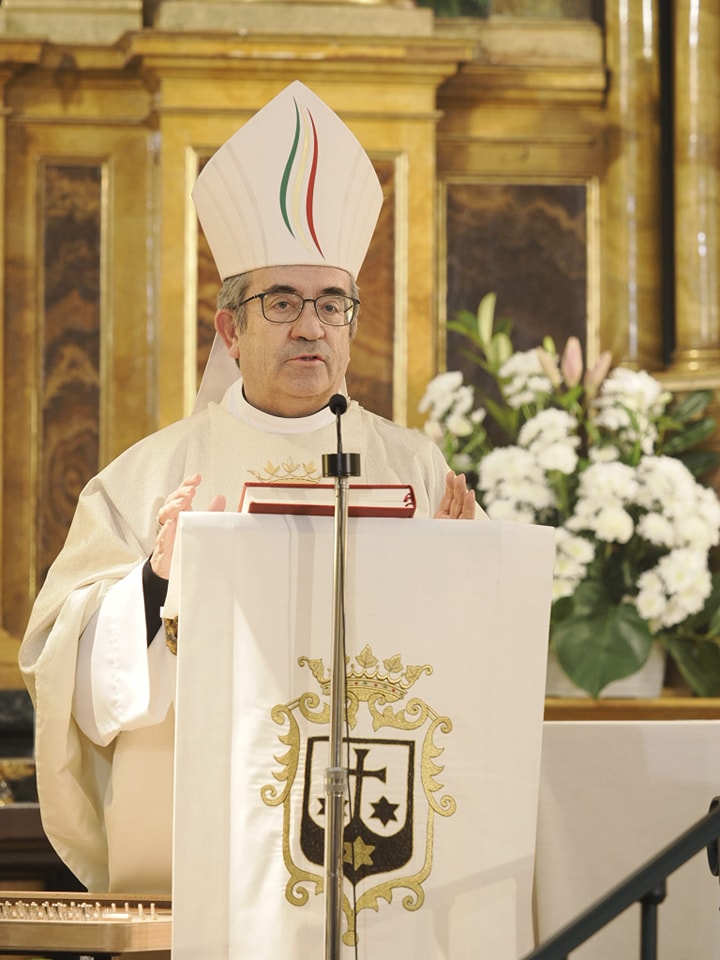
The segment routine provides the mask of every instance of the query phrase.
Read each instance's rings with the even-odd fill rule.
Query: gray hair
[[[252,271],[243,273],[232,276],[224,280],[218,293],[216,306],[218,311],[225,310],[233,314],[237,330],[242,333],[247,327],[246,305],[239,305],[245,300],[251,284]],[[359,300],[359,288],[354,277],[349,274],[350,284],[350,297]],[[354,318],[350,326],[350,340],[356,335],[357,321],[360,310],[359,305]]]

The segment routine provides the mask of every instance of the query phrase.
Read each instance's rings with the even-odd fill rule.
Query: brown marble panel
[[[579,336],[584,348],[588,342],[587,191],[585,184],[511,184],[480,182],[450,182],[446,188],[447,317],[450,321],[459,310],[475,311],[482,297],[493,291],[497,296],[496,317],[508,318],[513,324],[513,339],[517,349],[525,350],[540,343],[544,335],[551,335],[560,350],[569,335]],[[450,332],[447,339],[447,369],[463,369],[474,381],[478,370],[461,356],[462,337]]]
[[[100,287],[102,168],[96,165],[47,164],[43,167],[40,192],[44,324],[40,392],[41,427],[39,444],[38,551],[38,574],[41,581],[63,543],[82,487],[99,470],[100,316]]]
[[[395,166],[392,160],[382,161],[375,160],[374,165],[383,189],[384,200],[377,227],[358,278],[362,303],[357,335],[352,348],[352,357],[347,378],[350,395],[368,409],[389,419],[393,419],[393,390],[395,315]]]
[[[390,160],[377,160],[375,166],[382,185],[385,199],[377,228],[358,278],[362,302],[358,331],[352,350],[352,359],[347,379],[350,394],[364,406],[388,418],[393,416],[393,362],[395,295],[394,284],[395,242],[394,163]],[[198,315],[197,338],[197,383],[201,380],[214,336],[214,318],[216,298],[219,285],[217,270],[205,237],[199,229],[198,234]]]

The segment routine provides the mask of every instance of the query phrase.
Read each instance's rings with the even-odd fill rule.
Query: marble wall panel
[[[559,350],[570,335],[578,336],[585,349],[594,341],[593,331],[588,331],[589,303],[593,292],[589,289],[588,192],[586,184],[459,182],[445,184],[446,316],[449,321],[461,310],[475,311],[482,297],[491,292],[497,295],[496,316],[511,320],[514,345],[524,351],[540,343],[545,335],[552,335]],[[461,369],[477,383],[477,368],[461,356],[462,337],[449,331],[447,338],[446,369]]]
[[[82,487],[98,471],[99,462],[100,332],[100,288],[102,169],[100,165],[44,164],[40,193],[43,323],[40,379],[38,384],[41,429],[37,452],[40,459],[38,502],[38,577],[40,583],[63,543]]]

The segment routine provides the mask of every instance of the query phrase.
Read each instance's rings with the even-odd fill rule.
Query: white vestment
[[[44,829],[59,855],[89,890],[168,894],[171,886],[174,660],[160,636],[147,646],[140,570],[155,544],[157,510],[188,475],[202,474],[193,509],[205,510],[214,495],[225,494],[229,511],[237,508],[243,483],[254,481],[322,482],[322,454],[336,452],[335,418],[326,408],[307,418],[281,419],[258,412],[243,402],[240,382],[230,388],[223,400],[137,443],[92,479],[81,494],[66,544],[52,567],[35,604],[20,653],[20,665],[35,705],[37,782]],[[433,517],[442,496],[448,466],[438,448],[420,432],[403,428],[368,412],[352,401],[342,419],[344,451],[360,454],[362,473],[356,482],[372,484],[403,483],[414,487],[418,518]],[[76,676],[87,675],[92,699],[79,706],[75,701]],[[86,663],[78,662],[79,640],[87,627],[95,638]],[[80,730],[75,711],[90,713],[98,735],[91,739]],[[286,587],[267,572],[267,600]],[[197,770],[197,790],[203,791],[203,770]],[[208,816],[212,816],[212,797],[208,797]]]

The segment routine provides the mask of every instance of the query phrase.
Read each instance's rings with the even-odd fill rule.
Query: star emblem
[[[372,818],[378,819],[382,822],[383,826],[387,826],[387,823],[392,820],[397,822],[396,812],[399,804],[390,803],[384,795],[378,801],[371,804],[373,811]]]
[[[372,854],[376,846],[365,844],[361,837],[357,836],[352,843],[346,842],[343,844],[344,852],[343,862],[350,863],[355,870],[364,865],[373,866]]]

